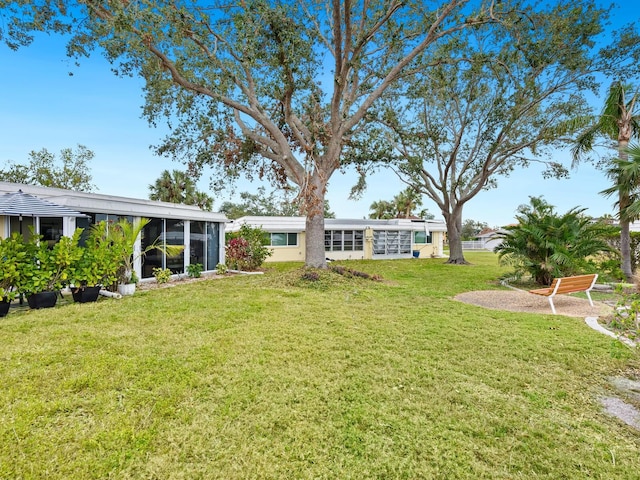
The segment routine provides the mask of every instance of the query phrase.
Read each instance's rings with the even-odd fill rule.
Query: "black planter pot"
[[[57,302],[58,292],[48,291],[32,294],[27,297],[27,301],[30,308],[35,309],[46,308],[50,308],[55,306]]]
[[[5,317],[8,313],[10,308],[11,302],[3,298],[0,302],[0,317]]]
[[[99,286],[93,286],[91,287],[81,287],[76,289],[72,289],[72,295],[75,302],[82,303],[93,302],[97,301],[101,287]]]

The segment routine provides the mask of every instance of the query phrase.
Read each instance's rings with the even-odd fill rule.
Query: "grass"
[[[457,292],[500,287],[497,281],[502,272],[491,253],[468,254],[473,266],[446,266],[441,259],[348,262],[347,267],[384,277],[380,282],[325,272],[303,281],[300,265],[274,265],[262,276],[235,276],[137,293],[135,297],[11,314],[0,322],[0,478],[90,479],[95,478],[223,479],[507,478],[638,478],[640,433],[603,414],[598,397],[611,391],[606,377],[639,367],[637,354],[574,318],[487,310],[451,300]]]

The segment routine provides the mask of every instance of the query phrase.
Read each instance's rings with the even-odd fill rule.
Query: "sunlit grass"
[[[488,310],[453,301],[454,294],[477,289],[501,288],[497,280],[502,272],[492,254],[469,254],[473,266],[449,266],[441,259],[349,262],[348,267],[384,277],[380,282],[322,272],[316,280],[302,280],[302,265],[273,265],[262,276],[236,276],[138,293],[134,297],[10,315],[0,322],[0,478],[408,478],[636,478],[640,467],[638,433],[603,414],[597,398],[609,388],[605,377],[639,364],[631,350],[588,328],[581,319]]]

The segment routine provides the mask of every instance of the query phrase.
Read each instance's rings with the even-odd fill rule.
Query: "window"
[[[10,226],[9,233],[18,233],[22,235],[25,240],[31,239],[31,233],[32,229],[35,229],[35,217],[11,216],[9,218]]]
[[[298,233],[270,233],[270,246],[298,246]]]
[[[198,221],[190,221],[190,253],[189,264],[194,264],[199,263],[203,266],[204,270],[214,270],[219,261],[219,229],[217,223]]]
[[[153,277],[153,268],[164,268],[163,255],[161,252],[156,249],[147,250],[148,247],[154,243],[157,239],[161,239],[164,232],[164,223],[163,219],[157,218],[152,218],[148,224],[143,229],[141,233],[141,250],[147,252],[142,259],[142,278],[149,278]]]
[[[110,225],[117,223],[121,220],[125,220],[130,223],[133,223],[135,217],[131,216],[85,212],[83,212],[87,217],[78,217],[76,220],[76,228],[83,228],[79,243],[81,246],[85,246],[92,225],[97,224],[103,221],[107,224],[107,230]]]
[[[166,245],[184,245],[184,223],[182,220],[166,219],[165,224],[166,231],[165,233]],[[173,256],[165,256],[165,268],[169,269],[174,273],[184,273],[184,249],[180,254]]]
[[[431,233],[428,234],[424,231],[415,231],[414,234],[414,243],[417,244],[431,244],[432,242],[432,237]]]
[[[215,222],[205,222],[191,221],[190,226],[190,263],[201,263],[206,270],[214,270],[220,260],[219,231],[219,224]],[[185,234],[185,226],[183,220],[176,220],[156,218],[152,218],[142,231],[141,248],[143,252],[157,240],[161,242],[165,238],[168,245],[184,245]],[[174,273],[184,273],[185,250],[175,256],[168,257],[159,250],[151,248],[142,258],[142,278],[153,278],[153,267],[168,268]]]
[[[363,249],[364,230],[327,230],[325,233],[325,251],[362,251]]]
[[[407,231],[374,231],[373,238],[373,251],[374,255],[400,255],[409,254],[411,251],[411,232]]]
[[[63,235],[63,219],[60,217],[53,218],[40,218],[40,233],[42,236],[42,240],[48,243],[51,248],[56,243],[57,243]]]
[[[205,270],[206,268],[206,264],[205,255],[206,247],[205,222],[191,221],[190,224],[190,246],[189,250],[190,254],[189,260],[189,264],[201,264]]]
[[[219,244],[220,238],[220,227],[218,223],[208,222],[206,224],[207,259],[206,268],[209,270],[214,270],[219,262],[220,260],[220,248]]]

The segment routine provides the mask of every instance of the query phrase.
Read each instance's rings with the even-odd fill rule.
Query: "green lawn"
[[[453,301],[455,293],[497,287],[501,271],[493,254],[468,254],[473,266],[449,266],[441,259],[349,262],[348,267],[384,277],[383,283],[325,273],[318,282],[300,280],[300,265],[270,266],[265,275],[235,276],[137,293],[135,297],[11,314],[0,321],[0,478],[105,479],[336,479],[457,478],[637,479],[640,471],[640,433],[602,413],[598,396],[612,393],[606,377],[639,367],[637,353],[588,327],[582,320],[568,317],[492,311]]]

